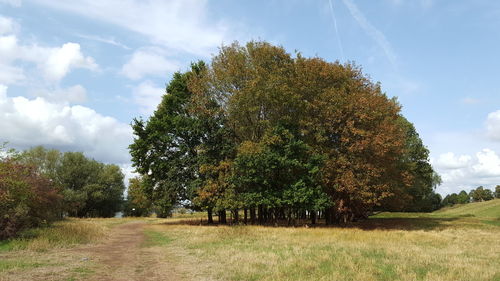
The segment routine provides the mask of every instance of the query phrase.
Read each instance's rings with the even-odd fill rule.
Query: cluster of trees
[[[389,98],[381,91],[380,84],[374,83],[353,64],[329,63],[318,57],[306,58],[299,53],[293,56],[280,47],[264,42],[250,42],[244,46],[235,43],[221,48],[210,64],[199,62],[192,65],[190,71],[174,74],[156,111],[148,120],[134,119],[132,126],[135,137],[130,149],[134,166],[142,176],[139,181],[140,190],[152,202],[159,216],[165,216],[178,204],[208,211],[208,221],[213,222],[212,214],[218,214],[220,223],[226,222],[226,211],[231,211],[234,221],[240,220],[238,211],[243,210],[245,222],[262,223],[309,218],[313,223],[322,218],[328,223],[345,222],[367,217],[374,209],[393,210],[430,211],[439,207],[441,198],[433,192],[440,179],[429,163],[429,153],[412,124],[400,112],[401,107],[395,98]]]
[[[448,195],[443,199],[442,204],[444,206],[449,206],[457,204],[464,204],[472,202],[479,202],[491,200],[495,198],[500,198],[500,185],[496,185],[494,193],[492,190],[484,188],[483,186],[480,186],[475,189],[473,189],[468,193],[464,190],[457,194],[453,193]]]
[[[124,206],[124,216],[133,216],[137,217],[148,216],[153,213],[157,213],[162,217],[166,216],[161,214],[161,209],[155,210],[155,206],[152,201],[148,195],[146,187],[146,182],[143,177],[140,176],[129,179],[129,183],[127,193],[127,197]]]
[[[80,217],[111,217],[121,209],[125,187],[123,181],[124,176],[118,166],[104,164],[88,158],[79,152],[67,152],[63,153],[57,150],[49,150],[42,147],[36,147],[19,153],[11,152],[0,159],[0,239],[14,236],[20,230],[49,223],[66,215]]]

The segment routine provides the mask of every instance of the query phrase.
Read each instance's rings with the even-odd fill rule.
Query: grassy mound
[[[488,201],[482,202],[477,202],[466,204],[458,204],[454,206],[444,208],[434,212],[433,214],[440,216],[451,217],[457,217],[472,216],[482,218],[500,219],[500,199],[496,199]]]

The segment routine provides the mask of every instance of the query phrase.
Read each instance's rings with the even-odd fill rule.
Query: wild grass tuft
[[[52,226],[31,229],[24,232],[17,238],[0,242],[0,251],[22,250],[43,251],[53,248],[62,248],[77,244],[83,244],[95,242],[102,238],[106,234],[105,227],[101,224],[90,220],[72,219],[68,219],[63,221],[54,223]]]

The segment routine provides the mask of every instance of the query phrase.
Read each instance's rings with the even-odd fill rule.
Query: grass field
[[[175,271],[178,280],[500,280],[500,199],[490,201],[451,207],[432,213],[380,213],[366,221],[353,224],[347,227],[298,227],[294,228],[253,226],[200,226],[185,220],[199,221],[200,215],[185,215],[170,219],[144,219],[145,224],[141,230],[145,239],[139,244],[144,262],[135,266],[146,273],[153,260],[147,258],[149,254],[155,253],[156,268],[163,268],[163,274],[168,274],[169,268]],[[62,257],[60,249],[70,249],[83,244],[101,243],[118,226],[133,220],[125,219],[72,220],[57,223],[53,228],[38,230],[33,236],[6,242],[0,245],[0,280],[15,280],[16,273],[37,272],[56,268],[61,272],[55,280],[73,280],[100,279],[96,276],[102,264],[89,262],[83,266]]]

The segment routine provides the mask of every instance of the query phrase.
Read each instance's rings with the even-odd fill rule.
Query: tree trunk
[[[239,223],[239,210],[237,209],[233,211],[234,215],[234,223],[237,224]]]
[[[332,207],[325,209],[324,213],[325,219],[325,221],[326,225],[330,225],[333,224],[334,219],[333,212],[334,211]]]
[[[208,222],[209,224],[213,224],[213,219],[212,208],[208,208],[207,212],[208,218]]]
[[[244,224],[246,225],[248,221],[247,220],[248,211],[246,207],[244,210]]]
[[[263,224],[264,220],[263,207],[264,206],[260,205],[258,207],[258,220],[259,224]]]
[[[221,224],[225,224],[227,223],[226,216],[226,212],[227,211],[224,210],[220,211],[219,216],[219,223]]]
[[[255,224],[256,220],[256,212],[255,208],[251,207],[253,208],[250,208],[250,218],[251,224]]]
[[[316,211],[311,211],[310,218],[311,216],[311,224],[314,224],[312,225],[316,224],[316,213],[317,215]]]

